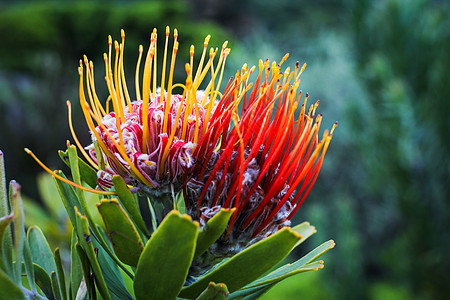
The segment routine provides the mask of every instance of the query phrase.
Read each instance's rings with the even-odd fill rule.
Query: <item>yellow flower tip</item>
[[[112,44],[112,36],[110,35],[108,35],[108,43],[110,47]]]
[[[142,53],[143,51],[143,45],[139,45],[139,53]]]
[[[178,31],[175,27],[174,32],[174,38],[177,38],[178,36]]]
[[[179,42],[177,41],[174,45],[174,52],[177,52],[179,47]]]
[[[124,39],[125,37],[125,33],[124,29],[121,29],[121,38]]]
[[[207,35],[207,36],[204,41],[204,47],[206,48],[208,46],[211,36],[212,35]]]
[[[191,45],[190,48],[190,56],[193,56],[194,54],[194,48],[195,50],[194,45]]]
[[[334,241],[335,240],[330,240],[331,244],[330,248],[334,248],[336,244]]]
[[[228,44],[228,41],[225,41],[222,46],[222,49],[225,50]]]
[[[168,26],[166,26],[166,36],[169,36],[170,32],[170,27]]]
[[[331,131],[330,132],[330,136],[332,136],[335,129],[338,125],[338,121],[336,121],[333,125]]]
[[[120,47],[119,48],[119,44],[117,40],[114,41],[115,50],[118,51]]]

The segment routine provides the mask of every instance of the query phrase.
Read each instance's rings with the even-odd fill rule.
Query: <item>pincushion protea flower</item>
[[[123,62],[125,38],[123,30],[121,43],[114,42],[115,55],[113,64],[111,36],[108,53],[104,55],[106,78],[109,94],[104,107],[97,95],[94,82],[93,63],[85,57],[78,67],[80,103],[92,137],[92,144],[84,148],[78,140],[72,126],[71,105],[68,101],[70,128],[76,144],[92,167],[80,166],[75,146],[70,145],[62,158],[70,162],[74,183],[63,177],[61,172],[51,171],[26,149],[45,169],[58,179],[78,188],[106,196],[96,205],[104,223],[104,231],[94,223],[82,193],[75,192],[60,181],[56,181],[82,250],[87,254],[101,295],[108,300],[110,291],[121,291],[123,298],[131,297],[117,278],[104,280],[103,276],[110,276],[111,264],[106,271],[102,269],[92,244],[91,233],[104,251],[134,282],[133,287],[137,299],[188,298],[196,298],[204,291],[206,299],[213,299],[217,293],[235,298],[260,294],[282,279],[301,272],[323,268],[323,262],[313,260],[334,246],[334,241],[327,242],[315,249],[305,258],[262,277],[300,243],[316,231],[306,222],[290,229],[290,221],[309,193],[319,173],[336,124],[319,139],[322,116],[316,114],[318,102],[307,107],[308,93],[303,97],[298,88],[305,65],[280,70],[288,54],[278,63],[267,60],[259,62],[259,73],[253,83],[251,76],[255,69],[244,65],[228,83],[223,93],[219,93],[225,62],[230,51],[225,41],[216,64],[217,49],[211,49],[206,60],[209,35],[205,40],[200,63],[194,73],[194,47],[190,52],[190,61],[185,66],[187,77],[184,84],[172,82],[179,35],[175,29],[172,55],[166,83],[167,53],[170,31],[167,27],[160,85],[156,80],[156,49],[157,33],[153,31],[143,67],[142,90],[140,83],[141,61],[144,48],[140,46],[135,78],[136,100],[132,101],[128,91]],[[137,193],[151,197],[153,234],[143,220],[143,215],[151,212],[137,206]],[[181,216],[177,210],[169,212],[175,205],[175,196],[183,192],[185,208],[180,207],[187,215]],[[198,90],[207,73],[211,78],[204,90]],[[81,185],[88,177],[94,190]],[[110,239],[111,245],[102,240],[105,232]],[[121,263],[136,267],[132,272]],[[241,269],[247,263],[253,267]],[[228,256],[228,261],[217,264]],[[177,95],[175,88],[182,89]]]

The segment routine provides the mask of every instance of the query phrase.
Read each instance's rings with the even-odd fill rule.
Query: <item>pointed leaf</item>
[[[12,213],[11,215],[5,216],[0,218],[0,269],[4,269],[5,267],[5,265],[3,264],[7,263],[3,261],[3,237],[5,232],[10,232],[8,231],[10,230],[7,231],[8,225],[10,224],[14,217]]]
[[[137,200],[130,191],[122,177],[118,175],[114,175],[112,179],[114,186],[116,192],[118,196],[121,203],[128,213],[130,217],[134,222],[139,229],[143,233],[148,237],[150,236],[144,221],[142,217],[137,204]]]
[[[25,297],[19,286],[14,283],[1,269],[0,271],[0,288],[2,299],[15,300],[21,300],[25,299]]]
[[[104,198],[99,205],[97,203],[97,207],[105,225],[107,233],[110,239],[116,254],[121,261],[132,266],[136,266],[140,256],[144,248],[142,241],[133,224],[116,199],[109,200]]]
[[[51,278],[50,277],[44,269],[40,266],[34,263],[33,262],[33,266],[36,282],[37,284],[45,295],[50,299],[55,299],[54,295],[53,294]]]
[[[70,274],[69,297],[71,299],[75,299],[75,297],[80,286],[83,276],[83,270],[82,268],[80,259],[76,249],[77,238],[76,234],[75,229],[72,230],[71,247],[71,261]]]
[[[30,251],[27,239],[24,239],[24,249],[23,253],[24,257],[24,263],[27,275],[28,282],[31,290],[32,292],[36,293],[35,280],[34,270]]]
[[[208,286],[196,300],[224,300],[228,299],[229,293],[226,285],[221,283],[215,284],[217,283],[211,282],[210,282]]]
[[[98,252],[97,257],[109,291],[111,295],[112,299],[120,299],[118,300],[127,299],[132,300],[132,297],[125,286],[124,280],[120,271],[117,265],[114,261],[98,243],[96,240],[93,240],[94,246],[98,248]],[[101,228],[98,228],[99,231],[104,237],[106,240],[106,235]]]
[[[97,184],[97,174],[95,170],[89,165],[85,162],[79,158],[78,163],[79,173],[82,180],[86,183],[92,188],[95,188]],[[59,150],[58,153],[60,157],[65,164],[70,167],[69,153],[68,150],[64,151]]]
[[[253,281],[268,271],[288,255],[291,250],[300,239],[300,236],[289,228],[285,227],[276,233],[262,240],[229,259],[218,267],[205,275],[189,286],[185,287],[180,294],[181,297],[195,298],[205,289],[209,282],[222,282],[227,285],[229,291],[233,292]]]
[[[16,182],[13,179],[10,183],[10,187],[9,191],[10,193],[11,209],[13,211],[14,217],[13,224],[14,222],[14,242],[15,262],[16,260],[15,269],[15,277],[17,284],[21,285],[22,280],[21,276],[22,266],[22,260],[24,243],[25,235],[24,212],[22,200],[20,193],[20,185]]]
[[[51,282],[53,293],[55,297],[56,300],[62,300],[61,294],[60,292],[60,288],[56,272],[52,272],[51,275]]]
[[[105,283],[104,277],[101,271],[94,248],[92,244],[92,238],[89,229],[88,221],[86,217],[81,215],[81,214],[75,206],[77,226],[78,238],[79,242],[87,257],[89,261],[90,266],[95,276],[95,281],[96,281],[99,292],[104,299],[111,299]]]
[[[6,177],[4,165],[4,158],[3,153],[0,149],[0,218],[9,214],[8,201],[7,194],[6,181]]]
[[[60,252],[59,248],[56,248],[55,251],[55,261],[57,268],[57,277],[59,280],[59,288],[61,292],[62,298],[65,300],[67,300],[67,294],[65,280],[65,276],[64,271],[62,265],[61,259]]]
[[[47,241],[45,237],[39,227],[35,226],[31,226],[28,230],[27,237],[28,235],[28,243],[30,250],[30,252],[33,263],[38,265],[46,271],[49,276],[52,272],[56,272],[57,268],[53,256],[53,254]]]
[[[95,290],[95,284],[91,277],[95,276],[90,272],[90,267],[88,258],[81,245],[77,242],[75,245],[76,250],[78,254],[82,266],[83,272],[83,277],[78,290],[77,295],[81,288],[82,290],[83,283],[86,287],[86,291],[90,294],[92,294],[92,290]]]
[[[12,241],[11,228],[7,228],[6,224],[6,230],[4,230],[3,237],[1,241],[0,250],[1,250],[0,255],[3,266],[0,265],[4,269],[6,273],[12,275],[13,272],[12,265],[13,260],[12,255],[13,245]],[[6,181],[6,177],[4,165],[4,159],[3,154],[0,150],[0,217],[3,217],[9,215],[9,203],[7,195]]]
[[[186,279],[191,262],[193,258],[198,232],[198,222],[192,222],[190,217],[186,215],[180,216],[177,211],[171,211],[161,223],[146,245],[138,263],[134,284],[134,290],[137,299],[176,299],[176,298]]]
[[[229,220],[231,216],[235,210],[235,208],[231,209],[224,209],[222,208],[217,214],[212,217],[200,231],[198,236],[196,250],[195,249],[194,259],[198,257],[202,254],[222,235],[226,228]]]

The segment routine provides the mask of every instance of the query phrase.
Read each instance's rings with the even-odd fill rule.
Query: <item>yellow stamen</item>
[[[175,28],[174,35],[174,45],[172,55],[168,85],[168,90],[167,97],[165,105],[164,117],[163,122],[163,133],[167,133],[168,121],[168,114],[170,109],[171,103],[172,89],[173,79],[173,75],[178,47],[178,40],[177,42],[178,33],[176,29]],[[163,89],[162,92],[164,92]]]
[[[136,67],[135,80],[136,98],[136,100],[141,100],[141,97],[139,83],[139,76],[140,64],[142,56],[143,50],[143,46],[141,45],[139,45],[139,54],[137,63]]]
[[[96,93],[94,79],[93,61],[89,61],[89,76],[90,86],[96,105],[100,110],[102,114],[102,116],[106,115],[106,112],[103,107]],[[88,66],[85,67],[88,69]]]
[[[92,108],[97,115],[100,115],[100,113],[99,109],[94,102],[92,92],[91,94],[90,82],[89,77],[90,79],[90,71],[87,57],[84,54],[84,60],[86,68],[86,86],[88,93],[88,95],[90,102]],[[82,63],[80,59],[80,61],[80,66]]]
[[[154,27],[152,35],[152,39],[154,42],[154,53],[153,57],[154,61],[153,74],[153,83],[152,98],[154,99],[156,98],[157,80],[157,49],[156,45],[157,39],[157,29],[155,28]]]
[[[36,157],[32,151],[27,148],[24,148],[25,152],[31,156],[33,157],[33,158],[43,169],[56,178],[70,185],[82,190],[93,193],[103,195],[115,195],[117,194],[113,191],[101,191],[94,189],[87,188],[83,186],[73,182],[59,175],[54,171],[52,171],[46,166]]]
[[[209,34],[205,39],[204,42],[204,47],[199,65],[194,79],[193,80],[194,83],[193,86],[197,86],[199,85],[200,75],[202,71],[204,61],[207,49],[208,44],[211,37]]]
[[[130,97],[128,91],[125,77],[124,72],[124,66],[123,61],[125,42],[125,33],[123,29],[121,29],[121,34],[122,42],[120,45],[120,58],[119,65],[120,73],[122,81],[123,92],[125,95],[128,107],[129,107],[129,112],[132,113],[132,107]]]
[[[71,110],[71,105],[70,101],[67,101],[66,103],[68,107],[68,117],[69,127],[73,138],[77,146],[78,147],[85,158],[96,170],[98,170],[98,166],[91,158],[86,152],[84,148],[82,146],[77,137],[73,128]]]
[[[166,35],[164,52],[163,63],[161,79],[161,94],[163,100],[164,98],[165,78],[166,66],[167,55],[168,41],[170,30],[169,26],[166,26]],[[161,102],[161,97],[160,100]]]
[[[186,85],[186,93],[187,99],[185,103],[185,109],[183,123],[181,139],[185,140],[187,125],[188,117],[190,113],[190,102],[189,104],[190,94],[193,92],[191,91],[192,85],[192,71],[191,67],[187,62],[185,65],[185,69],[187,74]]]
[[[143,97],[142,112],[143,132],[142,145],[143,153],[149,153],[151,149],[147,149],[147,142],[149,133],[148,122],[148,110],[150,94],[151,72],[152,70],[153,56],[156,50],[156,43],[155,45],[156,40],[152,34],[151,42],[150,44],[145,63],[143,81]]]

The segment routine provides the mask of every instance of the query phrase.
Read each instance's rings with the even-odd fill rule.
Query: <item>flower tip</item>
[[[166,36],[169,36],[170,32],[170,27],[168,26],[166,26]]]
[[[204,42],[204,47],[208,47],[207,46],[210,40],[211,36],[211,35],[208,34],[205,39]]]
[[[32,153],[32,151],[27,148],[24,148],[24,150],[26,153],[31,155]]]
[[[330,240],[331,246],[330,244],[330,248],[334,248],[336,244],[334,241],[335,240]]]
[[[124,29],[121,29],[121,36],[123,40],[125,37],[125,33]]]

